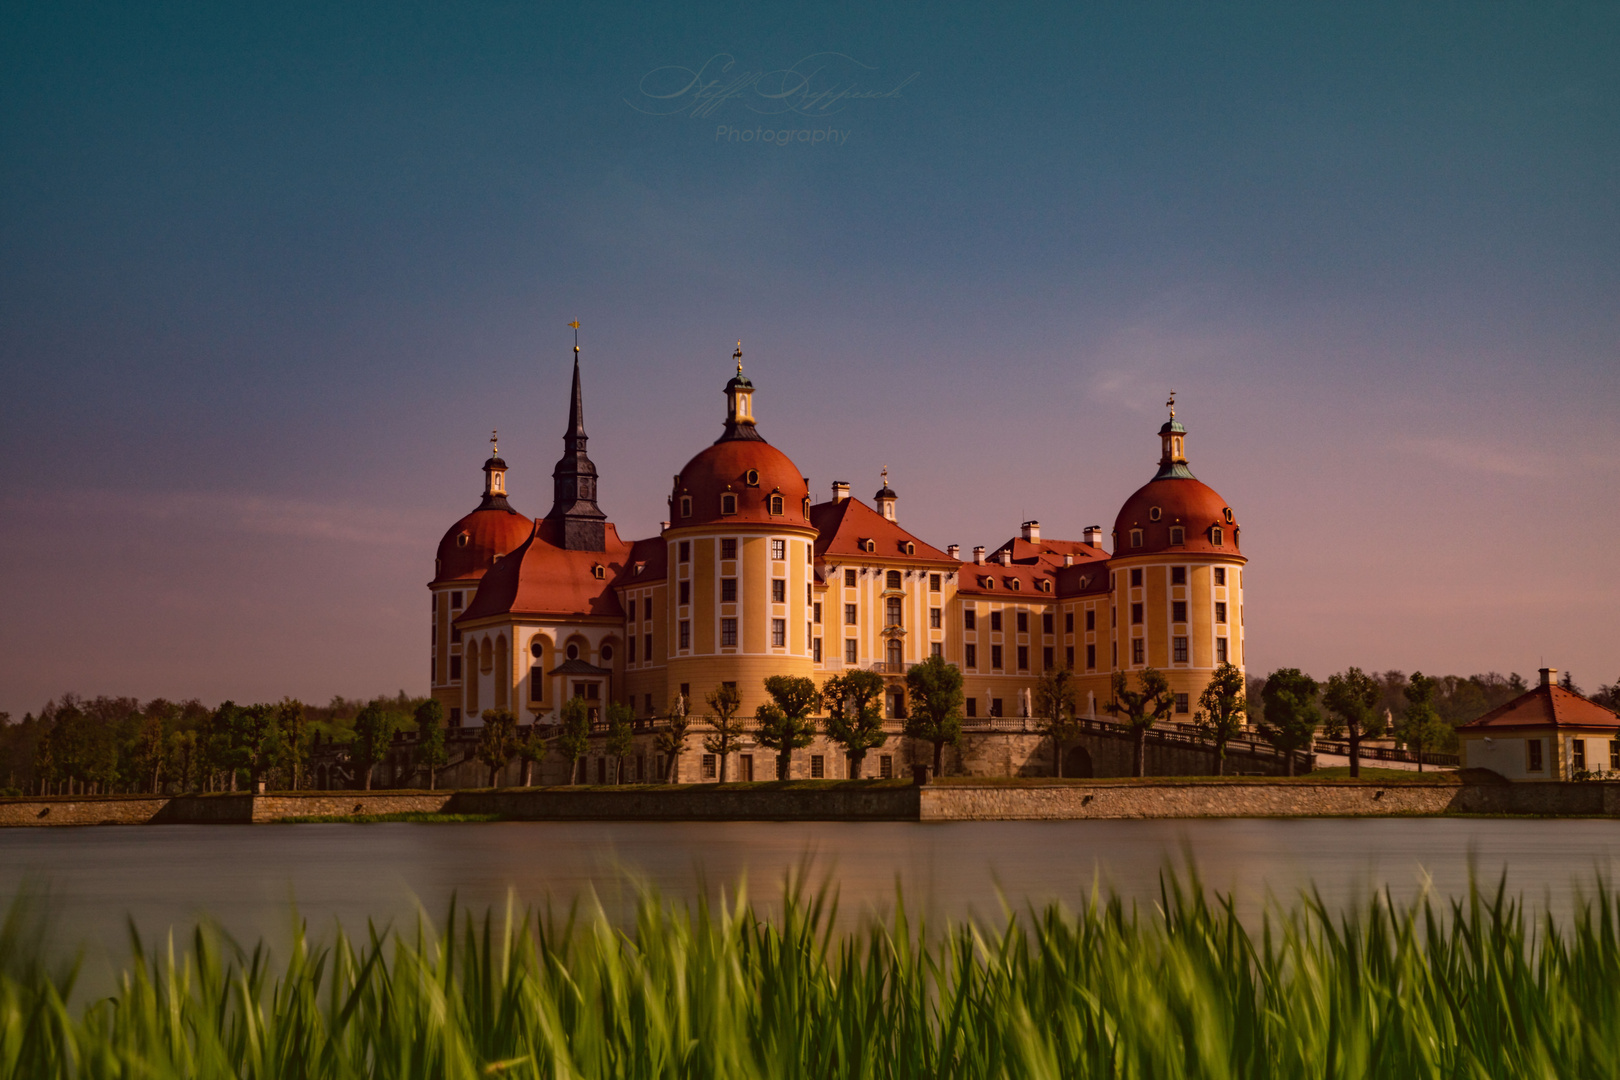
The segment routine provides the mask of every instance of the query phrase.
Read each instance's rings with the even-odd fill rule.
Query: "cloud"
[[[1508,477],[1537,478],[1550,476],[1551,470],[1543,454],[1521,449],[1507,450],[1459,439],[1447,438],[1407,438],[1395,440],[1396,447],[1427,457],[1458,469]]]

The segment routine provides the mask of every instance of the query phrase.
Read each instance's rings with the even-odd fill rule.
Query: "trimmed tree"
[[[1216,744],[1217,775],[1224,775],[1227,742],[1243,730],[1244,719],[1248,709],[1244,674],[1230,663],[1223,663],[1216,670],[1200,695],[1194,721],[1196,728]]]
[[[826,726],[829,736],[844,748],[850,767],[851,778],[860,779],[861,765],[868,750],[883,745],[886,740],[880,703],[885,689],[883,677],[876,672],[864,670],[855,670],[827,679],[823,689],[828,715]]]
[[[363,789],[370,790],[372,785],[372,772],[375,766],[383,760],[397,725],[397,717],[378,703],[374,702],[363,707],[356,717],[354,727],[355,734],[350,746],[350,759],[361,779]]]
[[[1349,746],[1349,773],[1352,778],[1360,776],[1360,744],[1363,737],[1376,737],[1384,731],[1384,720],[1380,708],[1383,698],[1383,688],[1380,682],[1356,667],[1350,667],[1346,672],[1330,675],[1322,700],[1329,714],[1327,728],[1330,735],[1346,734]]]
[[[1036,684],[1032,697],[1032,709],[1038,731],[1052,738],[1054,751],[1054,775],[1061,778],[1063,774],[1062,761],[1064,744],[1077,736],[1082,728],[1077,718],[1077,696],[1072,671],[1065,667],[1044,672]]]
[[[489,771],[489,787],[496,788],[499,773],[510,761],[518,749],[517,724],[515,716],[509,710],[491,709],[482,711],[483,726],[480,731],[474,755]]]
[[[625,758],[633,746],[633,730],[634,710],[630,705],[620,702],[609,704],[607,711],[608,730],[605,742],[605,751],[615,762],[614,784],[624,784],[623,774]]]
[[[590,728],[589,709],[584,699],[579,697],[573,697],[566,700],[561,707],[559,733],[556,739],[558,749],[569,761],[568,785],[575,784],[580,762],[587,752],[589,745]]]
[[[667,728],[654,736],[654,748],[666,757],[666,762],[663,780],[667,783],[674,783],[679,777],[678,760],[684,749],[690,723],[688,716],[685,698],[677,694],[671,704]]]
[[[276,724],[279,729],[282,747],[282,761],[289,769],[291,789],[295,791],[300,789],[302,767],[308,751],[307,729],[308,723],[305,706],[295,699],[285,698],[276,707]]]
[[[816,726],[812,715],[821,707],[822,696],[814,681],[808,677],[777,675],[768,677],[763,682],[764,688],[772,700],[758,708],[755,715],[755,738],[762,746],[777,752],[777,779],[791,779],[792,751],[806,747],[813,741]]]
[[[1284,668],[1272,673],[1267,679],[1262,690],[1262,716],[1259,732],[1286,756],[1287,775],[1294,776],[1294,753],[1311,744],[1322,718],[1316,703],[1318,684],[1314,679],[1295,668]]]
[[[715,715],[703,718],[712,726],[712,732],[703,739],[703,748],[719,757],[718,783],[727,783],[728,758],[739,742],[744,726],[737,714],[740,707],[740,695],[735,683],[724,682],[704,699]]]
[[[1402,740],[1415,753],[1419,772],[1423,772],[1423,749],[1443,741],[1450,730],[1433,705],[1433,699],[1439,680],[1415,671],[1403,692],[1408,701],[1399,730]]]
[[[1148,730],[1156,723],[1169,717],[1174,709],[1174,695],[1164,674],[1151,667],[1146,667],[1138,675],[1139,690],[1130,690],[1125,671],[1115,671],[1112,682],[1112,700],[1104,706],[1105,711],[1120,718],[1131,735],[1133,747],[1133,775],[1139,777],[1145,776],[1145,737]]]
[[[540,724],[532,722],[527,728],[521,729],[516,742],[516,751],[523,764],[522,768],[521,785],[527,787],[532,786],[534,770],[536,765],[544,760],[549,750],[549,743]]]
[[[425,769],[429,790],[436,790],[437,770],[447,764],[448,758],[443,720],[443,707],[438,700],[430,698],[416,707],[414,718],[417,726],[416,763]]]
[[[930,743],[933,749],[933,775],[938,776],[943,772],[943,749],[945,745],[959,746],[962,732],[963,678],[961,671],[941,656],[930,656],[907,671],[908,708],[902,731],[907,737]]]

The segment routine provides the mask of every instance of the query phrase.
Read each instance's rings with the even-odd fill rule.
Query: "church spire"
[[[726,384],[724,391],[727,401],[727,414],[724,433],[716,442],[735,441],[765,441],[756,429],[751,400],[754,389],[750,380],[743,374],[741,342],[739,340],[733,356],[737,369],[736,375]]]
[[[564,436],[565,452],[554,469],[554,503],[546,519],[561,526],[557,544],[568,550],[605,551],[605,515],[596,504],[598,474],[586,451],[587,439],[583,422],[583,405],[578,338],[578,321],[569,325],[575,330],[573,381],[568,426]]]

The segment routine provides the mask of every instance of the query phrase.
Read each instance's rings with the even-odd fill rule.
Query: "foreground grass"
[[[1620,1072],[1620,906],[1609,892],[1579,906],[1567,926],[1532,918],[1498,888],[1439,905],[1378,902],[1338,917],[1308,894],[1249,934],[1228,902],[1167,878],[1160,907],[1148,915],[1106,898],[1073,915],[1051,907],[990,927],[954,926],[932,935],[900,914],[855,933],[834,933],[832,899],[794,889],[778,915],[766,918],[747,905],[674,907],[645,895],[633,926],[617,930],[597,913],[451,915],[446,931],[378,932],[321,946],[298,936],[287,959],[275,965],[262,945],[248,952],[199,929],[184,952],[139,943],[116,993],[76,1013],[66,1005],[72,977],[51,974],[35,959],[16,907],[0,939],[0,1078],[56,1078],[749,1077],[1611,1077]]]

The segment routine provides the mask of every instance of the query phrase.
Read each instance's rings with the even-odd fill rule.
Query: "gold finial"
[[[743,372],[741,343],[739,339],[735,352],[734,350],[733,358],[737,364],[737,375],[741,376]]]
[[[498,429],[492,429],[491,441],[492,447],[492,457],[499,457],[498,442]]]
[[[1166,405],[1169,410],[1170,419],[1174,419],[1175,415],[1175,391],[1171,390]]]
[[[888,471],[885,463],[881,471],[881,476],[884,488],[888,486]]]
[[[568,325],[575,330],[575,339],[573,351],[577,355],[579,352],[578,335],[578,331],[580,324],[578,320],[573,320]]]

